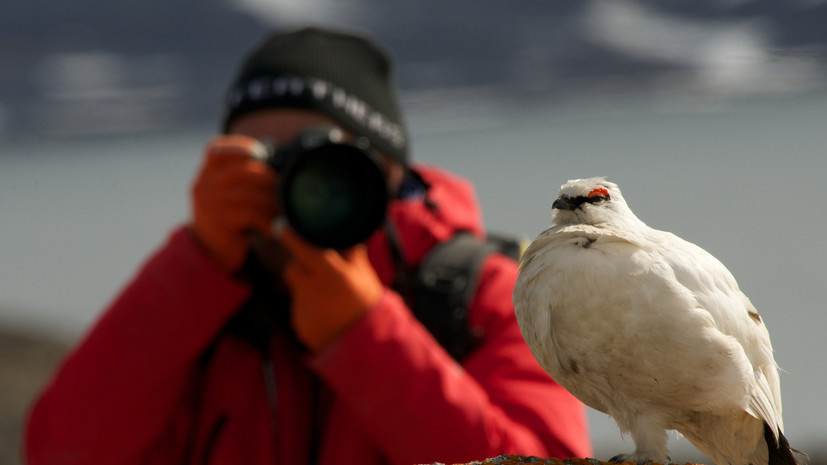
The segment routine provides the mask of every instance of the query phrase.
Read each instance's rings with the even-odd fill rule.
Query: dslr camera
[[[367,138],[359,137],[352,143],[345,142],[343,132],[335,128],[322,127],[305,130],[292,144],[282,147],[264,140],[267,151],[266,163],[280,174],[281,180],[278,195],[282,211],[293,229],[308,242],[323,248],[344,249],[365,241],[383,223],[389,201],[389,192],[386,179],[378,159]]]

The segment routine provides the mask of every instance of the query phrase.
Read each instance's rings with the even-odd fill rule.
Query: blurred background
[[[29,404],[69,345],[78,339],[151,250],[188,216],[187,192],[206,140],[215,132],[225,89],[244,51],[269,30],[312,23],[359,30],[376,37],[394,56],[415,159],[444,166],[475,181],[489,230],[534,237],[550,223],[550,207],[560,185],[568,179],[602,175],[619,184],[632,209],[651,226],[673,232],[707,249],[727,265],[761,313],[771,333],[782,376],[786,433],[794,446],[810,453],[813,464],[827,458],[827,406],[823,394],[827,373],[827,317],[825,177],[827,173],[827,3],[823,0],[614,0],[501,2],[490,0],[235,0],[3,1],[0,31],[0,393],[0,463],[19,463],[20,426]],[[603,460],[633,448],[607,416],[590,410],[596,457]],[[681,438],[669,439],[674,462],[709,462]]]

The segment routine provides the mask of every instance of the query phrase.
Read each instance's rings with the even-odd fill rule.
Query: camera
[[[383,223],[389,201],[389,192],[385,176],[377,157],[367,138],[359,137],[352,143],[345,142],[344,134],[338,128],[309,128],[288,146],[280,147],[273,143],[263,142],[269,153],[265,162],[280,174],[279,199],[282,211],[292,228],[302,237],[309,242],[323,248],[344,249],[365,241]]]

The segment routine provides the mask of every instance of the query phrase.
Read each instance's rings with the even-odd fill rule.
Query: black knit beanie
[[[407,136],[396,96],[390,60],[386,54],[367,38],[347,33],[312,27],[269,36],[247,55],[228,93],[222,128],[225,133],[234,119],[242,114],[256,109],[285,107],[313,109],[322,112],[356,135],[367,137],[373,146],[404,164],[407,160]]]

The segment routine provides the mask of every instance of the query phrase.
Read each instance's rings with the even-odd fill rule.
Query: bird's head
[[[608,181],[603,177],[590,178],[570,180],[561,186],[558,197],[552,205],[552,226],[562,226],[574,224],[598,225],[607,224],[620,226],[641,223],[627,205],[617,185]]]

